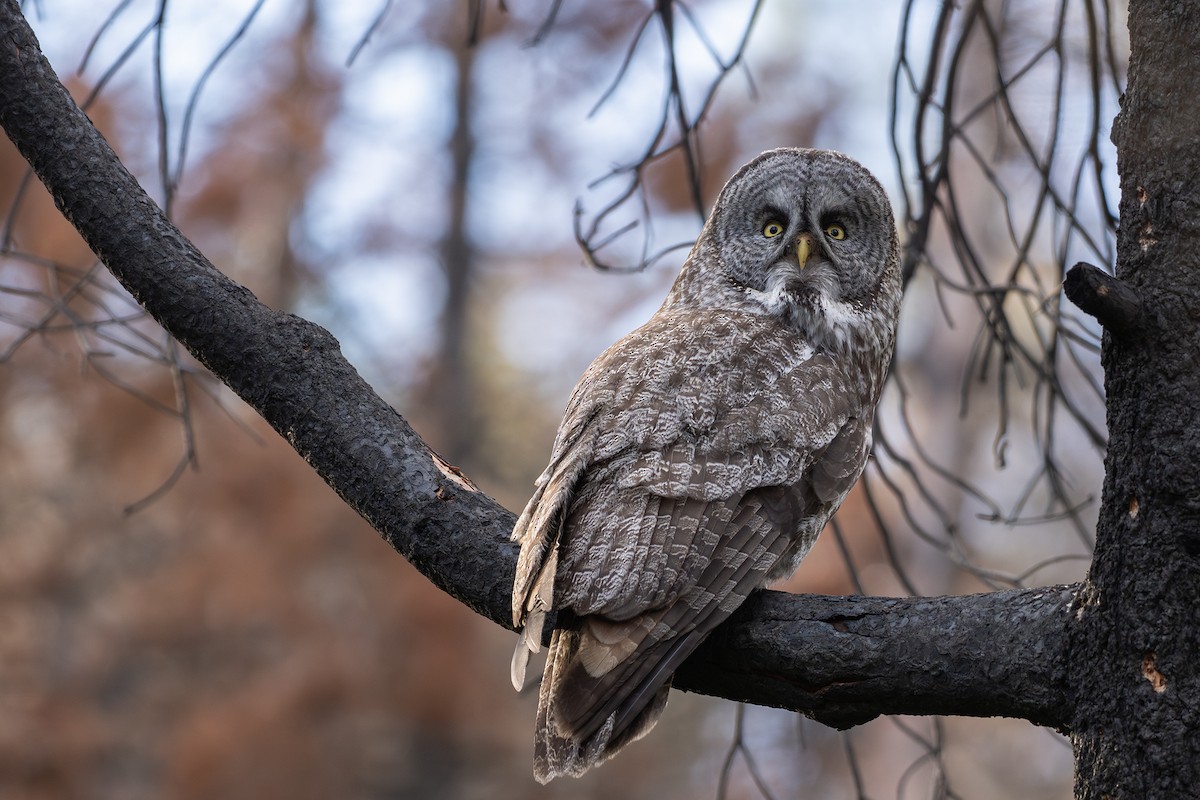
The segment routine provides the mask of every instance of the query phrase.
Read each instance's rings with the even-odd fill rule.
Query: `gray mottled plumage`
[[[542,783],[560,774],[579,775],[649,730],[663,711],[674,670],[757,586],[792,573],[861,473],[869,453],[873,413],[893,350],[900,291],[897,239],[890,205],[879,183],[857,162],[830,150],[781,149],[765,152],[731,178],[664,304],[647,323],[609,348],[592,363],[571,396],[548,464],[512,535],[522,545],[513,592],[514,623],[524,629],[513,660],[513,684],[521,688],[529,653],[540,650],[546,614],[557,611],[536,714],[535,775]]]

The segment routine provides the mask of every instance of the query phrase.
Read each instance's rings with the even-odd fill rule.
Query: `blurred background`
[[[23,5],[53,66],[132,171],[216,265],[273,307],[293,311],[330,328],[353,363],[432,446],[511,510],[519,511],[545,461],[567,394],[592,357],[656,310],[724,180],[743,162],[774,145],[835,147],[865,163],[890,190],[905,243],[907,288],[897,357],[868,474],[786,589],[815,593],[940,594],[1076,581],[1085,573],[1102,474],[1104,415],[1096,327],[1073,316],[1057,290],[1063,270],[1080,258],[1110,266],[1117,181],[1108,133],[1127,58],[1121,2],[997,2],[700,1],[335,3],[318,0],[43,0]],[[1060,736],[1016,720],[884,718],[841,734],[789,713],[676,692],[655,732],[585,779],[538,786],[531,778],[534,693],[513,693],[506,668],[515,639],[435,589],[350,511],[263,422],[177,348],[98,265],[5,138],[0,144],[0,798],[860,798],[865,797],[1070,798],[1071,748]]]

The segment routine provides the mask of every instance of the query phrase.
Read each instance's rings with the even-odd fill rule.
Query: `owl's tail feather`
[[[514,653],[510,669],[510,674],[513,686],[518,692],[524,688],[525,676],[530,655],[541,651],[547,612],[552,608],[554,581],[557,564],[557,549],[553,549],[546,558],[530,591],[529,595],[519,608],[524,622]]]
[[[611,665],[593,655],[596,649],[605,650],[610,646],[595,637],[586,617],[578,628],[555,630],[549,649],[545,673],[540,690],[537,716],[534,767],[535,776],[542,784],[559,775],[579,776],[653,729],[666,704],[673,672],[705,637],[697,631],[655,643],[644,642],[648,647]],[[601,674],[593,675],[599,665],[610,667]],[[595,620],[607,628],[607,621]]]

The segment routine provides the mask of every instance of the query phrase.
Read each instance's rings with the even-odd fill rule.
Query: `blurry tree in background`
[[[906,299],[897,357],[867,475],[787,589],[830,594],[938,595],[1081,581],[1096,542],[1106,437],[1100,325],[1065,304],[1059,283],[1074,262],[1116,263],[1117,177],[1109,132],[1130,60],[1122,11],[1105,1],[906,3],[865,24],[833,6],[782,2],[411,4],[116,2],[25,6],[56,69],[125,162],[203,253],[269,306],[315,319],[336,334],[349,358],[435,448],[509,508],[519,508],[543,463],[568,389],[592,356],[655,309],[724,178],[760,150],[781,145],[836,147],[864,161],[890,188],[905,244]],[[529,777],[533,703],[506,688],[511,636],[429,584],[393,553],[276,435],[145,315],[72,230],[7,141],[0,156],[0,795],[27,797],[881,797],[1057,798],[1072,794],[1072,746],[1061,736],[1017,720],[885,716],[840,734],[796,714],[677,693],[656,732],[586,779],[537,787]],[[1138,640],[1133,681],[1156,692],[1186,650]],[[1105,742],[1067,724],[1081,753]],[[1144,244],[1171,226],[1156,217]]]

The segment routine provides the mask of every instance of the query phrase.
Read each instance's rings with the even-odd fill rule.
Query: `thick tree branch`
[[[509,603],[517,550],[508,540],[514,517],[435,455],[341,355],[337,341],[324,329],[292,315],[275,312],[216,270],[149,198],[68,95],[39,50],[15,0],[0,0],[0,124],[51,192],[59,208],[132,295],[203,364],[261,414],[340,495],[437,586],[497,623],[511,628]],[[1063,681],[1069,588],[959,597],[912,599],[803,597],[768,592],[755,597],[683,666],[676,684],[682,688],[804,711],[833,725],[855,724],[881,713],[1010,715],[1057,727],[1070,717]]]
[[[797,596],[778,592],[758,592],[722,626],[678,672],[676,687],[754,703],[789,708],[836,727],[850,727],[882,714],[940,714],[1019,717],[1050,727],[1064,727],[1070,708],[1063,648],[1077,585],[948,597],[910,598]]]
[[[426,575],[475,610],[503,623],[517,551],[507,540],[513,517],[435,456],[397,413],[381,399],[342,356],[337,340],[319,325],[267,308],[246,289],[222,275],[168,219],[127,170],[67,92],[44,57],[15,0],[0,0],[0,124],[49,190],[59,208],[103,262],[147,311],[207,368],[261,414],[333,488]],[[455,539],[468,530],[477,536],[473,547],[464,547]]]

